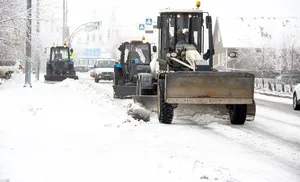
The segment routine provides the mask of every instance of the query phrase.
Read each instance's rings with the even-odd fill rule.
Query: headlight
[[[173,52],[172,54],[171,52],[171,57],[177,57],[177,53]]]

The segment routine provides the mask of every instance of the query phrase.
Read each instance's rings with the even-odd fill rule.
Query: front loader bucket
[[[225,117],[228,118],[228,112],[229,112],[225,104],[179,104],[177,108],[175,110],[175,115],[185,115],[206,114],[210,114],[215,116],[219,116],[223,118]],[[132,96],[134,102],[142,105],[153,112],[157,112],[157,96],[155,95],[146,95],[140,96],[134,95],[136,96]],[[249,121],[253,121],[255,118],[256,110],[255,103],[253,103],[247,105],[247,116],[246,120]]]
[[[171,73],[167,74],[165,80],[165,102],[173,104],[239,104],[252,104],[254,97],[254,76],[253,74],[237,72],[186,72],[179,72]]]
[[[114,95],[115,98],[119,98],[123,99],[126,98],[130,98],[134,95],[136,94],[136,86],[129,86],[113,85]]]

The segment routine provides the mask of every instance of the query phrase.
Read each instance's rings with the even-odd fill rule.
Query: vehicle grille
[[[102,75],[106,77],[114,76],[113,75],[113,73],[111,72],[102,72]]]

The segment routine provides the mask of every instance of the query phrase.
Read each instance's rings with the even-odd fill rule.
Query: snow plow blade
[[[229,111],[227,107],[228,106],[236,104],[243,104],[247,105],[247,120],[254,120],[256,111],[254,99],[254,74],[235,72],[176,72],[167,74],[165,78],[165,101],[170,104],[174,104],[176,108],[176,113],[181,113],[181,111],[187,111],[191,114],[207,114],[228,116]],[[153,111],[157,111],[157,96],[148,96],[134,96],[133,100],[143,105],[147,108]]]
[[[114,98],[118,98],[123,99],[128,98],[132,98],[132,96],[136,94],[136,86],[131,86],[117,85],[113,85],[114,94]]]
[[[249,73],[233,72],[176,72],[167,74],[165,80],[165,102],[173,104],[252,104],[254,97],[254,75]]]
[[[76,75],[44,75],[45,82],[46,81],[55,82],[59,82],[64,80],[68,78],[78,80],[78,76]]]

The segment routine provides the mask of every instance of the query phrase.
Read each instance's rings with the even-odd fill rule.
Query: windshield
[[[137,64],[150,63],[151,59],[150,58],[150,54],[149,45],[147,44],[128,44],[126,45],[125,54],[125,62],[128,62],[126,61],[131,60],[132,62]]]
[[[101,68],[113,68],[114,67],[114,63],[116,62],[109,60],[102,60],[97,62],[96,67]]]
[[[172,50],[175,50],[175,46],[177,46],[181,44],[193,44],[196,48],[199,47],[198,42],[198,34],[200,31],[200,26],[193,23],[195,22],[194,18],[198,17],[200,15],[182,14],[177,14],[176,16],[170,17],[169,18],[169,33],[170,37],[169,41],[169,45]]]
[[[68,48],[53,48],[52,51],[52,56],[51,61],[55,61],[59,60],[64,61],[69,61],[68,56],[69,56],[68,53]]]

